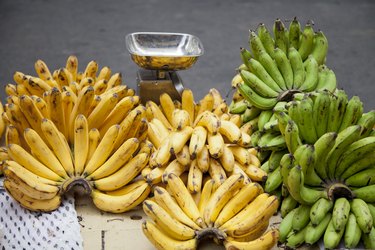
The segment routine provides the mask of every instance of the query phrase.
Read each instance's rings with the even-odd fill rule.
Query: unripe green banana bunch
[[[239,74],[243,81],[232,81],[232,86],[236,86],[238,90],[251,105],[263,110],[267,110],[271,109],[280,101],[290,101],[294,93],[326,89],[333,92],[336,87],[336,78],[334,72],[328,69],[324,64],[328,48],[328,43],[326,38],[321,31],[315,33],[310,22],[306,24],[305,28],[301,30],[299,21],[295,18],[291,23],[288,31],[283,23],[280,19],[276,20],[273,27],[274,37],[272,37],[264,24],[259,24],[257,33],[251,30],[249,41],[250,51],[241,47],[241,57],[243,64],[238,68]],[[234,79],[238,79],[237,75]]]

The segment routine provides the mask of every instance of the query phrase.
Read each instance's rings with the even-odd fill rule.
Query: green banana
[[[312,100],[309,98],[303,98],[305,99],[301,100],[297,106],[297,113],[299,117],[298,121],[296,121],[301,135],[302,140],[306,142],[306,143],[313,144],[318,138],[314,125],[313,114],[313,107],[310,102]]]
[[[265,49],[269,55],[273,58],[274,56],[274,48],[275,46],[274,41],[270,33],[264,24],[265,23],[260,23],[257,29],[258,35]]]
[[[305,26],[303,31],[302,32],[300,45],[298,51],[300,54],[303,61],[305,60],[312,51],[313,47],[314,37],[314,31],[311,23],[307,23]]]
[[[344,237],[345,247],[351,249],[351,248],[355,248],[358,244],[361,238],[362,232],[357,222],[355,215],[352,213],[350,213],[349,216],[348,221],[346,225]]]
[[[320,198],[319,200],[312,205],[310,212],[310,218],[312,225],[316,226],[320,224],[328,212],[330,212],[333,206],[333,201],[329,200],[325,198]]]
[[[271,135],[269,136],[266,134],[272,134],[272,132],[266,132],[262,137],[258,143],[258,147],[259,147],[263,150],[270,150],[275,151],[281,150],[286,148],[286,143],[284,138],[281,134],[277,135],[274,134],[273,136],[275,137],[271,138]],[[264,136],[264,140],[262,139]]]
[[[360,117],[362,116],[363,112],[363,104],[359,98],[358,96],[353,96],[349,101],[346,107],[346,110],[339,129],[339,132],[348,127],[357,123]]]
[[[375,123],[375,110],[371,110],[370,112],[364,113],[357,123],[357,124],[362,126],[363,128],[361,134],[362,138],[363,137],[369,136],[370,134],[373,130]]]
[[[329,132],[329,133],[324,134],[314,143],[315,153],[315,162],[314,167],[316,172],[323,180],[328,178],[327,172],[326,169],[326,159],[328,154],[331,150],[335,144],[336,139],[337,137],[337,133],[333,132]]]
[[[303,204],[307,203],[302,199],[300,192],[301,187],[303,186],[302,177],[302,168],[298,165],[291,168],[288,175],[287,182],[288,190],[290,194],[295,200],[302,204]]]
[[[251,144],[253,147],[257,147],[258,145],[258,143],[263,134],[261,131],[257,130],[258,131],[254,131],[251,135]]]
[[[336,109],[332,110],[330,108],[330,113],[329,115],[330,119],[328,124],[328,128],[330,132],[333,131],[337,133],[341,125],[342,120],[344,116],[346,108],[348,102],[348,98],[346,94],[343,90],[336,90],[337,102],[337,104],[333,106]]]
[[[286,154],[281,158],[280,165],[281,169],[281,173],[283,180],[284,185],[286,186],[289,191],[289,187],[290,188],[288,184],[288,177],[289,173],[292,168],[294,164],[294,156],[291,154]]]
[[[365,233],[369,233],[371,230],[373,226],[374,221],[369,208],[365,201],[361,199],[356,198],[352,200],[350,205],[352,213],[354,214],[359,227]]]
[[[284,53],[286,53],[287,55],[289,45],[289,41],[287,29],[285,27],[283,22],[278,18],[277,18],[274,23],[273,27],[273,31],[275,39],[275,47],[277,47],[284,51]]]
[[[288,235],[287,239],[286,246],[291,248],[295,248],[303,244],[305,240],[305,236],[307,228],[306,226],[305,228],[297,232],[293,231]]]
[[[300,205],[297,210],[294,216],[293,215],[292,226],[293,230],[299,231],[306,227],[310,220],[309,216],[311,207],[307,205]]]
[[[350,205],[349,201],[345,198],[341,197],[336,200],[333,208],[332,219],[333,227],[334,227],[336,231],[343,231],[347,222],[351,206]]]
[[[269,87],[273,90],[277,92],[281,92],[282,90],[274,80],[264,67],[260,62],[254,59],[250,59],[248,63],[250,68],[250,71],[253,73]]]
[[[335,174],[336,177],[340,177],[346,169],[356,162],[363,158],[366,155],[374,152],[375,150],[375,137],[366,137],[354,142],[348,146],[347,146],[345,151],[341,156],[338,161]]]
[[[325,184],[324,179],[320,178],[320,177],[316,172],[314,167],[315,163],[315,156],[314,158],[314,163],[310,166],[307,169],[307,170],[304,181],[307,185],[318,187],[319,187]]]
[[[345,129],[339,133],[338,134],[334,147],[332,149],[329,153],[327,157],[327,165],[328,175],[330,179],[334,179],[336,167],[338,160],[340,157],[345,151],[348,146],[359,138],[361,130],[361,126],[357,125],[353,125]]]
[[[249,106],[251,107],[247,107],[247,108],[241,115],[242,124],[244,124],[257,118],[261,111],[261,110],[253,106]]]
[[[265,192],[269,193],[277,189],[282,183],[282,178],[280,170],[280,167],[277,167],[274,171],[269,173],[267,177],[267,182],[266,180],[265,186],[264,188]]]
[[[326,37],[323,32],[319,30],[319,31],[315,33],[314,38],[313,44],[313,48],[311,53],[314,57],[319,65],[323,65],[321,64],[325,63],[326,57],[328,50],[328,41]]]
[[[314,125],[317,135],[317,137],[320,137],[327,132],[327,123],[329,114],[330,100],[330,95],[327,91],[323,91],[319,93],[318,93],[315,99],[313,109],[313,117]]]
[[[305,242],[310,245],[311,245],[317,242],[323,235],[332,217],[331,213],[327,213],[322,220],[318,225],[314,225],[310,222],[308,226],[307,227],[305,237]]]
[[[264,171],[268,173],[267,174],[271,172],[269,165],[269,161],[265,161],[261,166],[260,168]]]
[[[254,74],[248,71],[243,70],[239,72],[245,84],[247,85],[260,95],[264,97],[272,98],[278,96],[278,92],[275,91],[271,88],[265,83],[261,80]]]
[[[292,222],[295,214],[298,209],[299,208],[294,208],[289,212],[287,213],[281,222],[279,226],[279,233],[280,231],[279,237],[279,241],[282,243],[286,242],[287,238],[287,236],[291,233],[292,229]]]
[[[317,90],[326,90],[330,92],[333,92],[336,88],[337,81],[335,73],[331,70],[327,68],[324,66],[325,67],[320,67],[320,71],[319,72]]]
[[[289,152],[286,150],[283,150],[279,151],[274,151],[272,152],[268,161],[269,163],[269,169],[272,171],[276,169],[276,168],[280,166],[280,162],[282,157]]]
[[[249,50],[246,49],[241,47],[240,50],[240,56],[243,63],[246,67],[246,68],[250,68],[249,65],[249,61],[252,57],[252,56]]]
[[[306,60],[304,63],[304,65],[306,72],[306,76],[303,83],[302,84],[299,88],[301,91],[308,92],[315,90],[316,87],[318,83],[318,64],[315,59],[311,54]]]
[[[266,98],[259,95],[252,89],[244,83],[240,83],[237,87],[239,91],[248,102],[254,106],[260,109],[265,110],[271,109],[275,106],[277,102],[277,98]]]
[[[368,207],[373,218],[373,228],[375,225],[375,205],[368,203],[367,202]]]
[[[259,53],[263,51],[267,53],[264,47],[262,42],[255,32],[254,31],[250,31],[249,43],[251,50],[252,53],[254,58],[257,59],[258,59],[259,55]]]
[[[375,249],[375,229],[374,227],[370,230],[372,231],[368,234],[362,233],[362,239],[364,243],[365,248],[368,249]]]
[[[260,150],[262,151],[258,151],[257,156],[260,162],[264,162],[267,158],[268,159],[271,152],[272,151],[264,151]]]
[[[289,49],[289,53],[288,55],[293,72],[293,88],[295,89],[299,89],[299,87],[303,84],[305,77],[305,72],[302,59],[300,55],[296,49],[292,47],[290,48]]]
[[[314,153],[315,149],[314,149],[313,145],[307,144],[303,144],[299,146],[298,146],[293,155],[297,164],[301,167],[304,174],[306,174],[308,166],[309,168],[312,163],[313,163],[314,159]]]
[[[264,110],[266,111],[262,111],[259,115],[258,126],[259,130],[263,131],[264,125],[268,122],[269,122],[273,114],[273,111],[271,110]]]
[[[287,112],[287,107],[286,109],[287,102],[283,101],[279,101],[275,106],[273,109],[273,111],[274,113],[279,112]]]
[[[268,121],[265,125],[264,123],[263,130],[263,131],[267,131],[280,132],[279,128],[278,121],[277,119],[270,119],[270,121]]]
[[[324,242],[324,247],[330,249],[335,249],[338,245],[344,233],[345,229],[345,227],[342,229],[338,231],[337,232],[335,228],[333,225],[333,214],[330,222],[327,227],[326,231],[325,231],[323,240]]]
[[[262,136],[260,138],[258,142],[258,147],[264,148],[267,147],[271,140],[278,136],[276,133],[273,133],[269,131],[265,132],[262,132]]]
[[[283,197],[285,197],[289,196],[289,192],[285,184],[283,183],[282,182],[281,188],[281,192]]]
[[[375,201],[375,194],[374,196],[375,190],[375,185],[370,185],[368,186],[362,187],[351,191],[353,192],[353,193],[356,198],[359,198],[365,201],[366,202],[374,203]]]
[[[244,70],[248,70],[250,69],[246,66],[247,65],[243,63],[235,69],[237,70],[236,71]],[[250,55],[251,57],[251,54]]]
[[[281,208],[280,209],[281,213],[281,217],[285,219],[286,219],[286,217],[291,211],[295,210],[296,207],[298,203],[297,202],[291,195],[288,195],[288,196],[284,198],[281,204]]]
[[[299,129],[297,125],[293,120],[289,120],[284,131],[285,142],[289,152],[294,153],[299,146],[303,144],[299,135]]]
[[[319,190],[312,188],[307,187],[303,185],[300,188],[300,194],[301,198],[304,202],[306,204],[312,205],[321,198],[327,198],[328,196],[326,191],[324,190]],[[300,174],[303,176],[303,173]]]
[[[289,60],[283,50],[279,49],[280,48],[275,48],[274,51],[274,58],[277,65],[283,77],[286,87],[286,89],[292,89],[293,87],[293,72],[292,67]]]
[[[282,75],[279,70],[276,63],[267,52],[266,52],[263,51],[259,53],[258,61],[264,66],[267,71],[278,85],[281,89],[285,90],[287,89]]]
[[[235,102],[232,101],[232,102],[229,107],[229,112],[232,114],[240,114],[244,113],[247,108],[248,108],[248,104],[246,100],[242,99],[244,100],[242,100]]]
[[[299,22],[295,16],[293,20],[290,24],[289,27],[289,40],[290,46],[295,48],[298,49],[300,44],[301,27]]]
[[[279,129],[282,135],[285,136],[285,132],[288,122],[291,118],[289,116],[286,112],[282,111],[283,112],[275,112],[275,115],[278,121]]]
[[[373,152],[372,152],[355,162],[344,171],[340,178],[341,180],[345,180],[350,177],[361,171],[366,169],[370,167],[374,167],[375,165],[375,158]]]
[[[347,179],[345,180],[345,184],[349,186],[356,187],[361,187],[363,186],[375,184],[375,170],[374,165],[373,167],[362,171],[355,174],[351,176]]]

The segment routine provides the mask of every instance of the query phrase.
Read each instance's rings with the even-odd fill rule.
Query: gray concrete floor
[[[141,1],[117,0],[106,1],[74,0],[48,1],[44,0],[0,0],[0,82],[2,86],[11,81],[14,70],[34,74],[33,63],[39,58],[45,61],[52,70],[65,65],[66,58],[71,54],[76,54],[80,63],[80,70],[84,70],[85,64],[94,58],[101,66],[110,66],[114,72],[123,72],[126,84],[135,89],[136,65],[132,62],[125,48],[124,38],[127,33],[138,31],[161,31],[189,33],[198,36],[204,45],[205,53],[192,68],[180,73],[185,85],[193,90],[197,99],[203,97],[211,87],[215,87],[224,94],[230,89],[230,81],[234,74],[234,69],[240,64],[239,47],[248,47],[248,29],[255,29],[261,21],[270,28],[275,18],[289,20],[296,15],[303,25],[310,19],[314,20],[316,29],[323,30],[329,41],[329,51],[327,65],[336,72],[339,87],[347,91],[349,96],[358,95],[363,100],[366,110],[374,109],[375,105],[375,56],[375,1],[366,0],[338,0],[328,1],[324,0],[276,1],[247,0],[217,1],[213,0],[199,1],[145,0]],[[2,88],[0,95],[4,100],[5,94]]]

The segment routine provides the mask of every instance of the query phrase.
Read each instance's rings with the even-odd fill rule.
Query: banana
[[[315,162],[314,167],[316,172],[323,180],[328,178],[327,172],[325,167],[326,165],[326,158],[329,152],[330,152],[334,145],[337,137],[337,133],[333,132],[330,132],[323,135],[314,143],[315,153]]]
[[[346,107],[348,102],[348,98],[346,94],[343,90],[336,90],[337,100],[337,104],[333,106],[334,110],[331,110],[332,104],[336,102],[331,102],[330,113],[329,115],[330,119],[327,126],[329,131],[338,131],[345,113]]]
[[[314,102],[313,109],[313,114],[314,126],[316,130],[317,136],[320,137],[327,132],[327,122],[328,120],[330,103],[331,101],[329,93],[325,91],[321,92],[319,92]]]
[[[252,229],[258,226],[258,224],[265,220],[269,220],[269,219],[276,211],[278,207],[279,202],[277,196],[269,196],[265,201],[260,204],[256,202],[260,195],[244,209],[239,213],[220,227],[226,230],[227,235],[234,237],[237,237],[243,235],[245,235],[252,231]],[[248,215],[247,209],[250,205],[256,210],[249,214]],[[247,214],[247,217],[243,218],[243,214]],[[240,219],[241,217],[241,221],[237,221]],[[234,222],[238,222],[235,225]],[[253,202],[255,204],[252,206]]]
[[[330,92],[334,92],[335,88],[336,90],[336,85],[337,81],[335,73],[331,70],[327,68],[328,69],[321,70],[321,72],[319,72],[318,85],[316,89],[319,90],[326,90]]]
[[[80,175],[83,171],[88,155],[89,149],[89,137],[88,122],[84,115],[78,115],[76,118],[74,128],[74,165],[75,175]]]
[[[310,102],[308,98],[304,98],[297,106],[297,114],[299,117],[297,124],[302,138],[308,143],[311,144],[315,143],[318,138],[314,125],[313,114],[313,107]]]
[[[242,100],[235,102],[233,100],[229,107],[231,115],[232,114],[241,114],[245,112],[246,109],[247,111],[248,105],[248,104],[246,100],[242,99]]]
[[[234,195],[232,199],[227,202],[218,215],[215,221],[214,226],[216,228],[218,228],[234,216],[244,208],[247,204],[251,202],[259,195],[263,192],[263,190],[261,186],[257,183],[249,183],[251,184],[246,184]]]
[[[254,249],[260,250],[271,249],[277,242],[279,238],[279,231],[276,229],[270,229],[270,230],[260,237],[254,240],[245,242],[241,242],[232,240],[227,240],[224,244],[227,250],[228,249],[235,249],[252,250],[256,250]]]
[[[266,110],[264,111],[263,111],[259,114],[258,125],[259,130],[264,130],[264,125],[268,122],[269,122],[273,114],[272,110]]]
[[[274,171],[268,174],[266,183],[265,184],[265,192],[269,192],[269,193],[276,190],[282,183],[282,178],[280,170],[280,167],[277,167]]]
[[[172,122],[173,118],[172,120],[173,113],[175,109],[173,101],[171,98],[167,93],[162,93],[159,98],[160,104],[162,108],[162,110],[164,114],[168,120],[171,125],[173,125]]]
[[[287,54],[288,52],[289,43],[288,32],[282,21],[278,18],[277,18],[274,23],[273,27],[273,31],[275,39],[275,47],[280,48],[283,52]]]
[[[305,202],[301,196],[300,191],[300,190],[303,185],[302,178],[303,178],[302,175],[303,174],[301,166],[299,166],[297,165],[290,169],[287,179],[288,188],[289,192],[295,200],[297,200],[299,203],[304,204]]]
[[[100,129],[104,122],[115,107],[119,100],[117,93],[112,95],[108,95],[104,96],[98,104],[87,117],[88,126],[91,128],[95,127]],[[121,110],[122,113],[126,110]]]
[[[366,202],[370,203],[374,203],[375,201],[375,197],[374,199],[373,193],[375,190],[375,185],[368,185],[370,186],[366,186],[353,190],[352,191],[355,197],[363,200]]]
[[[38,200],[31,197],[19,190],[17,186],[12,182],[8,180],[4,180],[4,186],[5,188],[8,192],[13,197],[24,207],[30,210],[35,211],[52,211],[56,209],[60,206],[61,202],[61,196],[58,196],[58,195],[51,199],[47,200]]]
[[[153,244],[156,248],[160,250],[165,249],[165,250],[178,249],[182,249],[191,250],[196,249],[196,248],[198,244],[197,239],[195,238],[188,240],[176,240],[168,236],[164,233],[153,223],[149,221],[144,221],[142,224],[142,228],[143,232],[146,236]]]
[[[297,232],[293,231],[287,236],[287,239],[286,246],[290,248],[296,248],[303,244],[305,240],[305,238],[307,227],[305,227],[305,228]]]
[[[197,165],[196,161],[194,159],[190,165],[189,173],[188,174],[187,187],[191,194],[196,194],[200,192],[202,188],[203,174],[202,172]]]
[[[32,128],[36,131],[43,137],[42,133],[41,132],[40,125],[43,118],[42,114],[37,107],[30,96],[28,96],[24,95],[20,97],[20,108],[31,127]]]
[[[323,32],[319,30],[319,31],[315,33],[313,43],[313,48],[311,52],[311,55],[315,58],[319,65],[323,65],[321,64],[325,63],[326,57],[328,50],[328,41],[326,37]]]
[[[273,151],[270,156],[268,162],[269,166],[269,170],[272,171],[273,171],[278,168],[282,157],[285,156],[283,155],[289,152],[286,150],[282,150],[280,151]]]
[[[178,130],[180,130],[186,127],[186,126],[190,126],[191,123],[189,114],[187,111],[179,109],[175,109],[172,114],[172,121],[171,123],[174,128]]]
[[[357,222],[359,226],[363,233],[368,233],[372,230],[373,224],[373,218],[369,209],[365,201],[364,201],[360,199],[353,199],[351,202],[350,207],[351,211],[355,216]]]
[[[290,63],[284,51],[279,48],[275,48],[274,51],[274,58],[277,65],[283,77],[285,83],[286,89],[292,89],[293,87],[293,71]]]
[[[303,61],[305,61],[308,56],[312,52],[314,43],[314,31],[311,23],[309,21],[305,26],[303,32],[302,30],[300,45],[298,49],[299,54],[300,54]]]
[[[348,221],[346,225],[344,237],[345,247],[348,248],[355,248],[358,244],[361,238],[362,232],[359,226],[358,225],[355,215],[352,213],[350,213],[349,216]]]
[[[294,153],[301,144],[302,146],[302,142],[299,135],[299,130],[298,126],[293,120],[289,120],[286,126],[284,133],[285,138],[285,142],[289,152]]]
[[[269,55],[273,58],[274,58],[273,52],[274,54],[274,50],[275,44],[274,46],[274,41],[270,33],[267,29],[264,23],[260,23],[257,28],[258,36],[260,39],[265,49]]]
[[[374,223],[373,224],[374,227],[375,223],[375,205],[368,203],[367,204],[367,205],[373,218]]]
[[[242,135],[241,132],[240,128],[238,127],[233,123],[229,121],[221,121],[221,125],[219,129],[219,133],[223,135],[228,139],[230,143],[236,144],[241,138]]]
[[[147,153],[140,153],[130,160],[116,172],[109,176],[96,180],[92,182],[94,187],[102,191],[112,191],[120,188],[126,185],[138,175],[146,165],[149,157]]]
[[[255,59],[259,59],[258,58],[261,51],[267,52],[266,51],[261,40],[260,39],[254,31],[250,30],[249,39],[249,46],[251,50],[252,54]],[[245,64],[246,66],[247,61],[251,58],[251,54],[250,53],[246,53],[246,49],[245,52],[242,52],[242,49],[241,49],[243,61]]]
[[[170,135],[170,153],[174,155],[179,153],[183,148],[190,138],[194,129],[192,127],[188,126],[187,126],[179,131],[173,131]]]
[[[105,162],[110,155],[115,141],[118,135],[120,129],[120,125],[112,125],[107,131],[104,135],[94,152],[91,157],[88,161],[85,167],[84,171],[83,176],[87,176],[94,172],[97,169]]]
[[[168,130],[171,130],[172,128],[172,126],[161,110],[158,106],[157,104],[152,101],[148,101],[146,104],[147,109],[152,113],[153,117],[161,121]]]
[[[295,209],[297,205],[297,201],[290,195],[289,195],[283,199],[280,210],[281,212],[281,216],[283,219],[287,219],[286,218],[291,211],[295,210]]]
[[[366,234],[362,233],[362,238],[364,245],[366,249],[374,249],[375,247],[375,229],[374,226],[369,234]]]
[[[307,205],[300,205],[297,209],[293,217],[292,224],[292,225],[293,230],[299,231],[305,228],[309,222],[310,220],[310,213],[311,207]]]
[[[304,63],[305,68],[306,72],[305,78],[303,83],[302,84],[299,89],[305,92],[309,92],[315,90],[318,83],[318,64],[314,57],[312,55],[308,56],[308,57]]]
[[[191,164],[191,158],[189,153],[189,149],[188,145],[185,145],[181,151],[177,154],[176,153],[176,158],[179,163],[184,166],[187,166]]]
[[[246,125],[245,124],[250,122],[256,119],[261,111],[261,110],[253,106],[250,106],[249,108],[248,106],[244,113],[241,114],[242,121],[242,125]]]
[[[305,69],[304,71],[303,61],[300,54],[295,48],[291,47],[290,47],[288,52],[288,56],[293,72],[293,88],[298,90],[303,83],[305,78]]]
[[[312,205],[310,212],[310,219],[313,226],[316,226],[320,224],[328,212],[331,211],[332,208],[334,203],[332,201],[325,198],[320,198],[317,202]]]
[[[212,112],[208,111],[204,111],[196,117],[194,124],[194,128],[196,126],[202,126],[206,128],[211,134],[216,135],[219,131],[220,126],[221,124],[221,120],[215,115]]]
[[[337,247],[344,233],[345,229],[345,227],[340,230],[336,230],[334,226],[333,217],[335,215],[333,215],[331,220],[327,227],[326,232],[325,230],[323,241],[324,239],[324,245],[326,248],[333,249]]]
[[[189,152],[192,159],[195,159],[200,152],[202,151],[206,141],[207,135],[207,131],[204,127],[200,126],[196,126],[193,131],[190,139],[189,148]]]
[[[300,44],[301,28],[300,24],[296,17],[295,16],[291,23],[290,21],[289,30],[289,40],[290,46],[295,48],[298,49],[299,49]]]
[[[50,92],[50,96],[48,100],[48,106],[51,121],[55,124],[59,131],[63,132],[65,134],[67,133],[64,115],[62,99],[62,94],[58,88],[52,88]]]
[[[221,164],[225,170],[225,171],[230,172],[234,171],[233,170],[235,159],[234,155],[229,146],[226,144],[223,149],[223,153],[219,159]]]
[[[124,164],[131,158],[133,153],[138,149],[139,144],[139,140],[135,138],[130,138],[123,143],[107,160],[92,173],[86,177],[86,179],[91,180],[97,180],[110,175],[117,171]],[[99,149],[100,145],[100,143],[98,147]]]
[[[197,164],[198,166],[201,170],[204,173],[208,171],[210,167],[210,160],[211,162],[209,151],[207,147],[208,146],[204,146],[201,151],[201,152],[197,154]]]
[[[361,131],[361,126],[357,125],[353,125],[345,129],[339,133],[338,134],[336,141],[334,146],[327,156],[326,161],[327,161],[327,165],[328,173],[329,178],[333,179],[335,175],[336,166],[339,158],[340,158],[343,152],[345,152],[346,148],[355,141],[359,138]]]
[[[176,174],[171,173],[168,177],[168,184],[167,184],[171,193],[184,212],[195,222],[198,226],[205,227],[205,225],[204,221],[199,212],[198,208],[189,192],[180,178],[175,175]]]
[[[26,141],[30,148],[35,158],[36,158],[54,172],[60,176],[64,178],[69,178],[65,169],[56,157],[55,155],[49,148],[35,130],[33,130],[29,128],[27,128],[24,132],[24,136]],[[55,145],[61,147],[63,147],[60,145]]]
[[[337,177],[341,176],[344,171],[366,155],[372,152],[374,152],[375,148],[375,137],[366,137],[364,138],[354,142],[348,146],[346,147],[345,151],[341,156],[338,161],[336,169],[335,176]]]
[[[153,220],[156,225],[160,227],[160,229],[167,233],[171,237],[177,240],[187,240],[195,238],[195,231],[191,228],[174,219],[171,215],[155,202],[151,200],[147,200],[143,202],[143,209],[146,214]]]
[[[352,187],[360,187],[364,185],[370,185],[375,184],[375,170],[374,168],[370,168],[365,170],[364,170],[357,173],[351,176],[345,180],[345,184]]]
[[[260,109],[264,110],[271,109],[275,106],[277,102],[277,98],[266,98],[259,95],[252,89],[244,83],[240,83],[238,86],[239,91],[244,97],[249,102],[254,106]]]
[[[278,92],[274,90],[266,83],[264,82],[260,79],[254,74],[248,71],[244,70],[243,70],[239,72],[241,73],[240,74],[245,84],[246,84],[261,96],[271,98],[276,97],[278,96]]]
[[[163,183],[167,183],[168,182],[168,178],[169,174],[173,173],[174,174],[179,177],[180,175],[181,177],[182,173],[186,171],[188,167],[189,166],[185,166],[181,165],[176,159],[172,161],[167,165],[167,166],[164,171],[162,175],[162,181]]]
[[[8,144],[8,151],[9,157],[21,165],[28,170],[39,176],[58,182],[63,180],[63,178],[58,175],[53,171],[41,163],[30,154],[22,147],[16,144]]]
[[[309,223],[309,224],[306,229],[305,236],[305,242],[310,245],[312,245],[316,243],[323,235],[325,232],[326,228],[327,228],[332,216],[331,213],[327,213],[320,223],[319,224],[314,226],[312,223]]]
[[[230,146],[229,148],[231,151],[236,161],[240,163],[242,165],[246,166],[250,164],[251,164],[251,155],[249,151],[242,147],[238,146]]]
[[[208,171],[208,172],[212,179],[214,179],[215,183],[215,189],[219,186],[224,183],[227,178],[226,172],[218,161],[212,158],[211,157]]]
[[[156,186],[154,190],[154,195],[156,203],[165,209],[172,217],[180,222],[185,225],[196,230],[198,230],[201,228],[189,217],[188,217],[178,204],[177,204],[175,199],[163,188],[158,186]]]
[[[281,89],[285,90],[286,88],[285,82],[282,75],[277,66],[277,64],[271,57],[267,52],[261,52],[260,51],[258,61],[262,64],[273,79]],[[267,97],[273,97],[271,96],[264,96]],[[255,91],[257,90],[255,89],[254,89]]]
[[[286,242],[287,238],[287,236],[291,233],[292,229],[292,222],[295,214],[298,209],[297,207],[286,214],[279,225],[280,237],[279,241],[282,243]]]
[[[349,215],[350,209],[350,205],[349,201],[345,198],[340,198],[335,201],[335,203],[333,208],[332,217],[332,222],[333,226],[337,232],[342,231],[344,231]]]
[[[352,125],[356,124],[358,120],[359,120],[363,113],[363,104],[360,100],[358,96],[353,96],[349,101],[347,104],[345,112],[341,122],[340,128],[338,129],[338,133],[339,132]]]
[[[215,134],[211,134],[210,131],[207,136],[208,149],[210,154],[213,158],[217,159],[221,157],[223,153],[225,145],[224,140],[221,134],[219,133]]]
[[[277,92],[283,91],[282,90],[265,68],[260,62],[256,60],[251,58],[248,62],[248,66],[250,70],[250,72],[246,70],[243,70],[244,73],[239,75],[242,76],[242,75],[245,77],[241,77],[243,83],[247,78],[247,81],[255,81],[249,83],[250,85],[248,86],[252,86],[252,85],[256,86],[260,84],[266,84],[267,86],[264,91],[265,92],[269,95],[274,95],[275,93],[274,92],[279,93]],[[239,82],[237,82],[236,85],[237,86]],[[264,86],[258,86],[261,88]],[[273,91],[269,91],[270,88]],[[253,73],[254,75],[250,74]],[[256,77],[253,76],[255,75]]]
[[[96,207],[103,211],[107,211],[113,213],[122,213],[130,210],[140,204],[147,197],[150,192],[151,188],[146,182],[144,184],[124,195],[109,195],[102,192],[98,190],[92,189],[91,196]]]
[[[362,139],[364,137],[370,136],[369,135],[373,129],[373,128],[375,124],[375,110],[372,110],[368,112],[363,114],[361,118],[358,120],[357,124],[362,126],[362,130],[361,135]]]
[[[190,117],[190,121],[193,122],[195,117],[194,108],[195,106],[193,92],[189,89],[184,89],[181,95],[182,107],[182,109],[188,112]]]
[[[6,128],[5,139],[5,143],[6,145],[15,144],[22,145],[20,136],[18,132],[16,127],[12,125],[10,125]]]

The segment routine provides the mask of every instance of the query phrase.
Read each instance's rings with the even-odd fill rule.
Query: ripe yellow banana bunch
[[[207,238],[213,238],[217,242],[225,245],[226,249],[271,249],[278,240],[279,233],[277,229],[271,229],[267,231],[270,217],[277,211],[278,203],[277,197],[263,193],[262,187],[256,183],[246,183],[244,174],[233,174],[219,186],[215,184],[215,179],[207,179],[200,193],[199,199],[194,199],[182,180],[171,172],[168,176],[168,183],[166,188],[155,186],[153,198],[145,200],[143,204],[143,209],[150,219],[142,224],[143,231],[147,238],[154,244],[157,249],[196,249],[200,240]]]
[[[9,160],[5,161],[4,173],[6,178],[3,185],[11,195],[26,208],[35,211],[50,211],[58,208],[61,202],[61,196],[76,184],[83,186],[91,196],[95,205],[102,210],[117,213],[126,211],[141,203],[148,195],[150,191],[149,185],[144,181],[133,181],[147,164],[152,148],[152,144],[143,138],[147,132],[147,124],[139,119],[138,124],[134,124],[135,120],[127,117],[134,117],[134,113],[140,112],[141,116],[145,116],[145,110],[140,106],[130,112],[125,120],[132,124],[127,130],[121,131],[125,127],[114,123],[103,135],[97,128],[89,129],[88,119],[82,113],[76,117],[74,123],[73,145],[72,150],[65,137],[51,120],[44,118],[40,123],[41,134],[31,128],[24,129],[24,138],[28,146],[23,148],[20,144],[12,142],[8,144],[8,152]],[[138,125],[139,129],[132,129]],[[125,136],[120,134],[125,132]]]
[[[220,185],[227,178],[227,174],[233,173],[242,173],[251,178],[246,181],[265,181],[266,173],[260,169],[260,163],[254,149],[246,149],[250,144],[250,137],[247,131],[239,129],[241,122],[239,116],[228,116],[227,107],[217,90],[213,89],[201,100],[199,104],[195,104],[191,90],[185,89],[182,94],[182,100],[181,105],[176,105],[168,94],[160,95],[160,106],[150,101],[146,104],[149,122],[148,133],[149,138],[156,148],[150,159],[149,167],[144,170],[142,174],[149,183],[155,184],[161,182],[167,183],[169,173],[173,173],[179,176],[187,170],[188,174],[188,188],[192,194],[201,189],[203,177],[206,172],[216,181],[216,185]]]
[[[74,124],[76,116],[81,114],[87,117],[89,129],[96,128],[103,134],[114,124],[120,124],[125,118],[130,110],[134,109],[139,103],[139,97],[134,95],[135,93],[133,89],[128,89],[126,85],[121,85],[121,74],[117,73],[111,76],[111,70],[107,67],[103,67],[99,72],[98,65],[95,61],[90,61],[83,72],[78,72],[78,59],[74,56],[70,56],[67,61],[65,67],[51,73],[47,66],[43,61],[39,60],[35,63],[35,69],[38,77],[27,75],[17,71],[14,75],[14,80],[17,84],[8,84],[5,89],[8,96],[5,106],[5,112],[2,117],[6,124],[12,124],[20,136],[22,146],[27,147],[23,134],[24,129],[31,128],[42,134],[40,126],[41,122],[44,118],[50,119],[57,127],[60,132],[65,136],[69,144],[72,145],[74,138]]]

